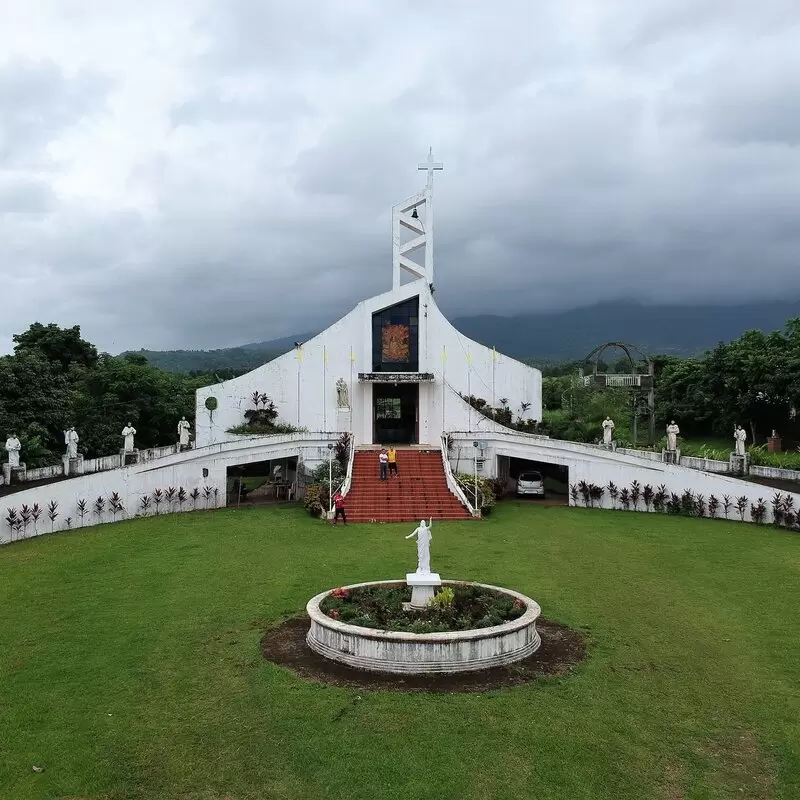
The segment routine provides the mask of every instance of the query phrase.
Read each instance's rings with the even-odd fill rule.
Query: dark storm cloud
[[[502,15],[489,5],[410,2],[393,8],[371,2],[258,4],[148,0],[135,14],[109,6],[104,12],[78,0],[82,53],[55,47],[72,24],[53,2],[52,17],[33,21],[22,46],[0,38],[11,59],[0,64],[0,286],[22,299],[0,322],[0,343],[35,319],[80,325],[104,349],[227,346],[323,327],[362,299],[391,286],[390,206],[418,190],[425,178],[415,168],[431,144],[446,170],[436,178],[436,297],[448,314],[555,309],[620,298],[682,302],[729,302],[799,294],[800,208],[800,8],[787,0],[701,0],[508,2]],[[148,10],[160,12],[159,38],[144,22]]]

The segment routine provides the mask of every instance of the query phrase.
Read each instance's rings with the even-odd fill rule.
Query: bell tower
[[[428,285],[432,285],[434,278],[433,249],[433,172],[443,170],[443,164],[434,160],[431,147],[427,160],[418,164],[418,169],[427,171],[427,184],[421,192],[394,206],[392,210],[393,264],[393,289],[399,288],[403,274],[412,276],[412,280],[424,280]],[[412,259],[411,255],[424,249],[423,259],[418,260]],[[406,235],[404,231],[411,234],[411,238],[403,241]]]

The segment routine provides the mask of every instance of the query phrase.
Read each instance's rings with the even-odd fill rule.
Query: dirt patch
[[[313,652],[306,644],[306,635],[309,629],[309,619],[305,616],[291,619],[266,632],[261,642],[262,655],[268,660],[291,670],[302,677],[315,681],[342,687],[381,691],[422,692],[480,692],[525,684],[543,677],[567,674],[586,657],[588,643],[579,632],[553,621],[540,618],[536,624],[543,643],[538,651],[527,658],[506,667],[498,667],[478,672],[454,675],[409,676],[370,672],[354,669],[327,659]]]
[[[742,729],[733,731],[726,737],[710,742],[699,748],[701,754],[713,763],[712,778],[713,783],[727,791],[732,796],[752,798],[759,800],[771,800],[775,795],[775,775],[773,765],[760,747],[752,732]]]

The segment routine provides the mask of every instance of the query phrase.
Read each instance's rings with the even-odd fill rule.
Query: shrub
[[[341,469],[343,473],[346,473],[349,460],[350,447],[351,443],[351,434],[348,432],[343,432],[334,446],[334,457]]]
[[[666,504],[668,514],[676,515],[680,514],[682,506],[681,505],[681,498],[674,492],[669,494],[669,498]]]
[[[680,512],[686,516],[694,516],[697,510],[695,498],[691,490],[685,489],[681,497],[680,504]]]
[[[755,504],[751,504],[751,515],[752,521],[758,524],[763,523],[767,512],[767,507],[762,497],[758,499]]]
[[[667,510],[668,494],[665,485],[663,484],[658,487],[653,498],[653,503],[654,509],[658,512],[662,512]]]
[[[779,492],[775,492],[771,500],[772,510],[773,524],[780,525],[783,523],[785,515],[783,495]]]
[[[646,511],[650,511],[654,501],[655,493],[652,486],[650,484],[646,484],[644,488],[642,493],[642,497],[646,507]]]
[[[600,503],[604,494],[604,487],[594,484],[590,484],[589,489],[591,505],[594,507],[595,503]]]
[[[320,517],[324,509],[322,501],[323,495],[327,503],[327,490],[324,495],[322,493],[322,487],[318,484],[311,484],[306,487],[304,501],[304,505],[311,515],[315,517]]]
[[[706,512],[706,502],[703,494],[698,494],[695,500],[695,512],[698,517],[704,517]]]
[[[708,505],[708,511],[711,518],[715,517],[720,505],[718,498],[713,494],[709,496]]]
[[[449,587],[444,587],[430,600],[429,605],[436,608],[443,609],[450,609],[453,607],[455,595],[453,589]]]
[[[578,488],[576,484],[571,484],[569,490],[572,501],[575,506],[578,502]]]
[[[613,509],[616,509],[616,505],[619,494],[619,489],[613,482],[609,481],[606,490],[611,500]]]
[[[634,510],[638,510],[638,502],[640,498],[641,494],[641,488],[639,482],[635,480],[631,482],[631,487],[630,496],[632,505]]]
[[[620,493],[620,500],[623,510],[629,510],[630,506],[630,495],[629,491],[627,487],[623,487]]]
[[[492,481],[479,475],[477,481],[477,504],[482,514],[488,516],[493,509],[496,503],[496,498]],[[476,488],[475,475],[466,473],[459,473],[455,475],[455,479],[461,487],[469,501],[474,504],[475,502]]]
[[[583,500],[585,508],[588,507],[590,502],[591,494],[588,482],[581,480],[578,485],[578,489]]]
[[[725,519],[729,519],[729,513],[732,503],[731,497],[724,493],[722,503],[724,514]]]
[[[737,499],[736,504],[736,509],[739,514],[741,521],[744,521],[744,515],[747,510],[748,504],[748,499],[746,496],[742,496]]]

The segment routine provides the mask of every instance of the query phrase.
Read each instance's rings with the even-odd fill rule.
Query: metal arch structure
[[[655,442],[655,428],[654,365],[648,356],[636,346],[622,342],[607,342],[595,348],[583,360],[584,365],[591,365],[591,374],[586,375],[583,368],[579,369],[582,386],[592,386],[598,388],[624,388],[633,392],[632,407],[632,423],[631,430],[635,444],[637,440],[637,424],[638,410],[636,402],[637,390],[647,391],[648,444],[652,446]],[[598,367],[601,356],[608,349],[618,349],[624,352],[631,364],[631,373],[598,373]],[[647,373],[636,373],[636,364],[643,361],[647,364]]]

